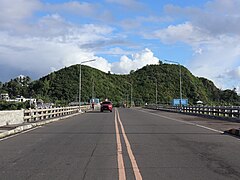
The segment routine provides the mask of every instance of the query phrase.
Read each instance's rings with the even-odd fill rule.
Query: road
[[[142,109],[135,109],[119,108],[110,113],[90,112],[76,116],[40,127],[36,129],[0,141],[0,180],[43,180],[47,179],[52,180],[65,180],[69,179],[78,180],[112,180],[123,179],[170,180],[207,180],[205,179],[217,180],[240,179],[240,142],[238,138],[223,134],[219,131],[212,128],[206,128],[187,121],[183,121],[178,114]]]

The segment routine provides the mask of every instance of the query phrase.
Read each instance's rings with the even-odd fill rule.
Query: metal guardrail
[[[35,121],[47,119],[56,117],[63,116],[79,112],[79,106],[73,106],[69,107],[62,107],[58,108],[40,109],[34,109],[24,110],[24,122],[33,122]],[[90,105],[85,105],[87,106],[81,106],[81,110],[84,111],[86,111],[90,109]]]
[[[145,108],[154,109],[168,111],[174,112],[178,112],[191,114],[198,115],[203,115],[215,117],[223,117],[232,118],[236,118],[240,119],[240,106],[186,106],[181,108],[179,107],[166,107],[158,105],[149,105]]]

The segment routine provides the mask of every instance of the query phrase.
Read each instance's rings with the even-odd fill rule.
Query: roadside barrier
[[[198,115],[208,116],[212,117],[227,118],[231,118],[240,119],[240,106],[183,106],[182,108],[180,107],[166,107],[159,105],[147,105],[146,108],[160,110],[168,111],[173,112],[177,112],[189,114]]]
[[[11,127],[13,127],[13,129],[9,130],[8,129],[4,131],[0,132],[0,139],[5,137],[25,131],[35,127],[39,126],[64,119],[77,115],[77,113],[85,112],[91,110],[90,105],[84,105],[86,106],[81,106],[81,111],[79,111],[79,106],[63,107],[56,108],[42,109],[38,109],[20,110],[23,111],[22,116],[18,116],[23,120],[16,126],[17,125]],[[4,125],[11,125],[11,123],[5,118],[0,126],[1,127],[4,127]],[[14,113],[16,112],[14,111],[9,111],[6,113]],[[12,125],[13,126],[15,121],[14,121]],[[17,116],[15,113],[15,118]]]
[[[238,106],[188,106],[186,107],[182,107],[182,111],[184,112],[191,113],[207,115],[221,117],[239,118],[240,118],[240,107]]]
[[[41,109],[34,109],[24,110],[24,122],[32,122],[47,119],[63,116],[72,114],[80,112],[79,111],[79,106],[72,106],[68,107],[61,107],[57,108]],[[81,106],[81,111],[86,111],[90,109],[90,105],[85,105],[87,106]]]

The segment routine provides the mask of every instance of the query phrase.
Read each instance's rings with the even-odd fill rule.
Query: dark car
[[[112,107],[113,109],[112,102],[108,101],[105,101],[101,103],[101,109],[100,107],[102,113],[104,110],[108,110],[108,111],[112,112]]]

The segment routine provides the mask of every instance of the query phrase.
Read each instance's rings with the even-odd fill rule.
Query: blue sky
[[[240,25],[239,0],[180,0],[158,0],[100,0],[96,1],[62,0],[14,0],[14,4],[8,0],[0,0],[0,81],[7,81],[21,74],[37,79],[53,71],[90,59],[97,59],[97,61],[86,64],[106,72],[111,71],[112,73],[125,74],[149,64],[156,64],[160,60],[166,59],[178,62],[188,68],[194,75],[208,78],[214,82],[220,89],[235,88],[240,92]]]

